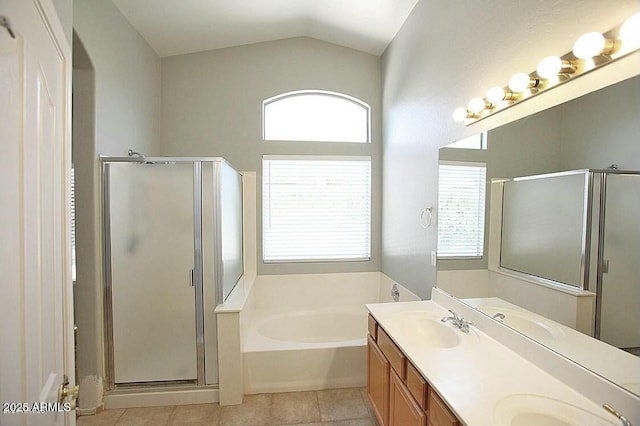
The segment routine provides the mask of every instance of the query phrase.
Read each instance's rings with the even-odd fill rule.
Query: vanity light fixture
[[[633,15],[624,22],[621,27],[619,33],[618,37],[622,42],[622,49],[626,52],[634,50],[640,47],[640,12]]]
[[[538,75],[542,78],[549,80],[556,78],[560,74],[573,74],[577,69],[576,62],[564,60],[556,56],[548,56],[541,60],[538,64],[536,71]]]
[[[612,39],[608,39],[598,32],[588,32],[579,37],[574,44],[572,52],[577,58],[586,60],[601,55],[610,55],[616,52],[621,44]]]
[[[477,114],[484,110],[484,109],[489,107],[489,104],[482,98],[476,97],[478,98],[472,98],[469,102],[467,106],[467,110],[473,114]]]
[[[516,93],[523,93],[528,89],[537,88],[541,86],[541,82],[539,78],[533,78],[528,74],[522,72],[513,75],[509,81],[508,85],[509,89]]]
[[[474,117],[474,115],[470,113],[467,109],[463,107],[458,107],[460,108],[455,109],[453,113],[453,117],[454,121],[459,122],[464,122],[465,119],[472,118]]]
[[[536,70],[528,74],[522,72],[512,75],[507,87],[496,86],[489,89],[485,98],[474,98],[469,101],[466,108],[462,107],[456,109],[453,114],[454,121],[468,125],[567,81],[578,77],[592,70],[605,65],[640,48],[640,13],[636,13],[627,19],[624,23],[605,33],[593,32],[585,33],[575,41],[572,51],[560,56],[547,56],[539,62]]]
[[[491,104],[496,105],[501,105],[503,101],[513,101],[517,100],[520,96],[509,88],[506,89],[500,86],[496,86],[491,88],[487,91],[486,98]]]

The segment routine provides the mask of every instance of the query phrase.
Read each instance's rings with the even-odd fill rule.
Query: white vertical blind
[[[438,257],[482,257],[484,245],[485,193],[486,189],[486,167],[485,163],[441,162],[439,168],[438,226]]]
[[[371,157],[289,156],[264,156],[263,161],[263,261],[268,262],[279,262],[349,260],[368,260],[370,256],[371,202]]]

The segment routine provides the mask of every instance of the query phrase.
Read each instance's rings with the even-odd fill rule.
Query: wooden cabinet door
[[[391,373],[389,419],[389,426],[426,426],[426,416],[423,410],[416,402],[411,395],[408,389],[393,369]]]
[[[429,408],[429,426],[459,426],[460,424],[455,416],[435,392],[431,389],[429,392],[429,400],[428,404]]]
[[[370,336],[368,336],[368,353],[367,376],[367,390],[368,396],[379,424],[383,426],[388,426],[389,401],[390,365],[382,352]]]

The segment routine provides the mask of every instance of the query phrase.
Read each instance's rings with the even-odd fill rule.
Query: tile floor
[[[245,396],[243,405],[221,407],[217,404],[190,405],[106,410],[94,416],[83,416],[78,418],[78,426],[149,425],[157,426],[164,425],[203,425],[226,426],[273,426],[277,425],[338,426],[376,426],[377,424],[368,401],[365,388],[348,388],[317,391],[250,395]]]

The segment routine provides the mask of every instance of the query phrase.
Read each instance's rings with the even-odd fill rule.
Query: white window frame
[[[262,186],[263,192],[262,225],[263,229],[262,236],[262,260],[264,264],[283,263],[301,263],[310,262],[314,263],[337,262],[359,262],[371,260],[371,250],[372,226],[371,222],[372,208],[372,193],[371,188],[372,176],[372,162],[370,156],[342,156],[320,155],[265,155],[263,158],[263,182]],[[366,235],[366,249],[361,256],[342,256],[338,255],[334,257],[323,255],[310,256],[302,258],[287,256],[277,257],[270,254],[267,245],[270,243],[268,233],[267,234],[269,216],[267,212],[270,207],[269,202],[269,196],[266,189],[267,181],[264,177],[268,171],[264,163],[272,160],[286,160],[323,161],[358,161],[367,162],[369,166],[368,168],[367,197],[368,205],[366,215],[367,228]],[[341,243],[337,240],[336,244]]]
[[[366,144],[371,143],[371,109],[368,104],[354,97],[341,93],[323,90],[299,90],[280,94],[262,101],[262,139],[267,142],[276,141],[284,141],[311,142],[311,141],[303,139],[267,139],[266,130],[266,110],[267,106],[276,102],[293,97],[313,95],[328,96],[334,97],[344,101],[353,103],[362,108],[366,111],[366,141],[331,141],[313,140],[312,142],[329,143],[345,143]]]
[[[475,134],[446,145],[445,148],[463,149],[476,150],[487,150],[487,132],[483,132],[481,133]],[[477,139],[478,146],[467,146],[467,145],[471,139]]]
[[[484,255],[485,237],[486,207],[486,163],[474,162],[448,161],[440,161],[439,165],[438,210],[438,259],[448,260],[465,259],[482,259]],[[470,191],[469,196],[473,198],[475,196],[478,202],[478,211],[475,223],[476,227],[473,234],[476,244],[469,244],[466,252],[462,251],[464,247],[456,251],[454,243],[450,246],[446,246],[441,239],[443,232],[446,232],[447,222],[454,220],[452,215],[447,211],[443,197],[451,197],[443,186],[443,179],[442,166],[449,167],[460,167],[482,169],[484,170],[484,176],[479,187],[474,191]],[[470,225],[475,221],[469,221]]]

